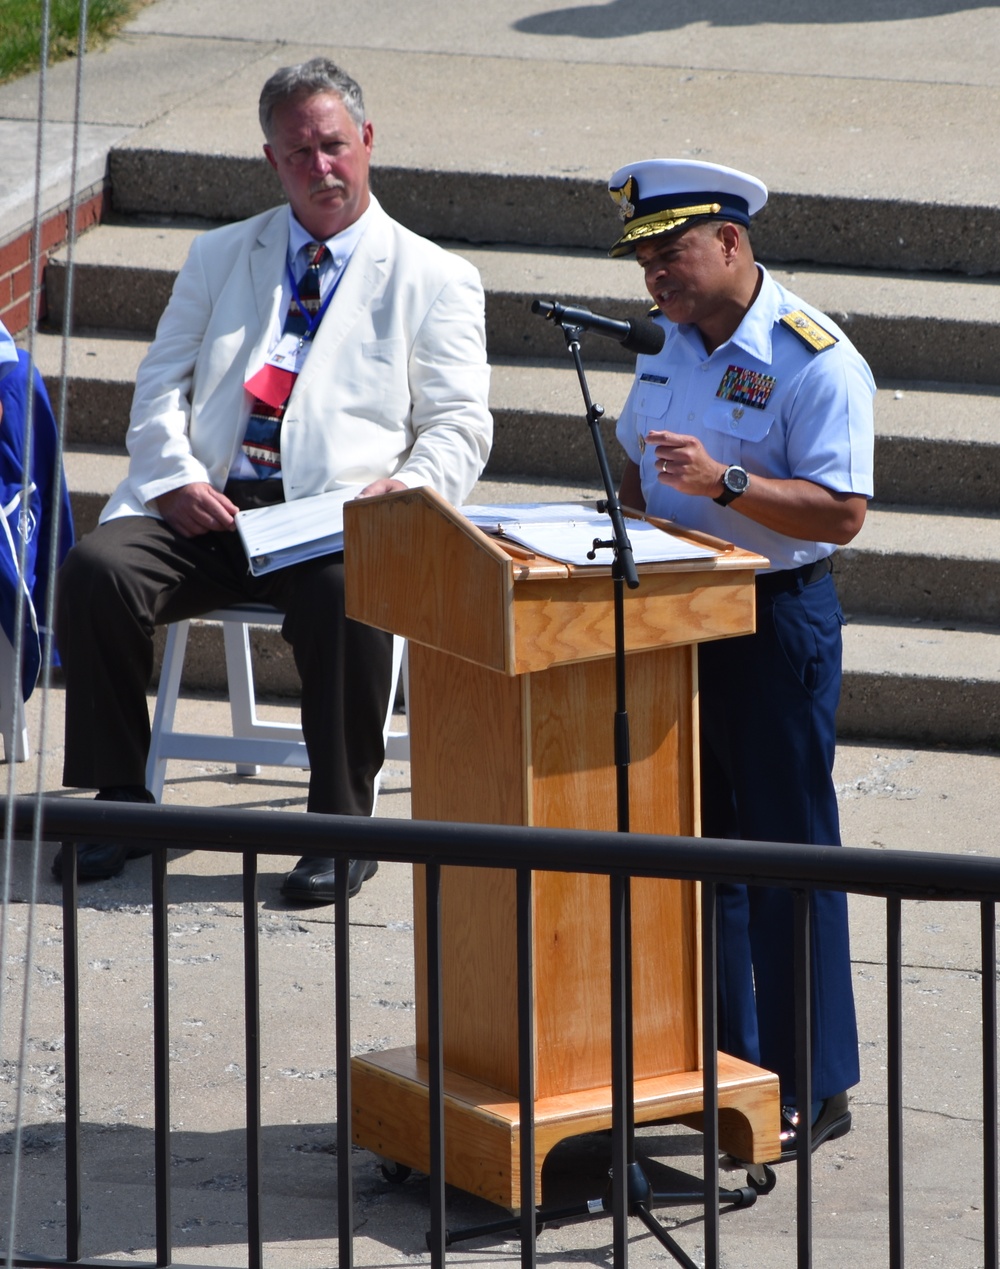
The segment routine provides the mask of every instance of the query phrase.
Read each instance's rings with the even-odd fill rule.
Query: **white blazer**
[[[493,437],[488,403],[489,369],[486,359],[483,290],[477,271],[467,262],[393,222],[373,199],[369,224],[350,261],[316,335],[288,403],[281,431],[282,479],[287,500],[390,476],[412,487],[429,484],[453,504],[463,502],[484,467]],[[243,383],[260,369],[278,332],[288,240],[288,211],[282,206],[245,221],[205,233],[194,242],[137,376],[128,434],[129,472],[102,512],[101,521],[128,514],[156,515],[153,500],[176,487],[201,480],[223,489],[241,444],[251,404]]]

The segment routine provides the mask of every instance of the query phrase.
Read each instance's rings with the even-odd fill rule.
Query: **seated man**
[[[373,134],[358,85],[334,63],[318,58],[272,74],[259,99],[265,151],[290,204],[205,234],[195,241],[137,378],[128,434],[129,474],[109,500],[99,527],[74,549],[60,573],[58,629],[66,676],[65,785],[97,787],[100,800],[152,801],[144,777],[150,731],[145,695],[152,669],[154,627],[246,599],[273,604],[285,614],[282,635],[291,644],[302,681],[302,726],[311,764],[308,811],[369,816],[373,805],[373,783],[384,757],[382,733],[390,686],[391,636],[344,618],[343,554],[329,555],[253,578],[233,524],[237,511],[360,483],[363,497],[429,484],[455,505],[464,501],[486,462],[492,438],[481,282],[470,264],[411,233],[389,218],[368,190]],[[300,860],[281,889],[292,900],[333,901],[333,860]],[[77,850],[80,879],[114,876],[138,849],[96,842]],[[355,894],[377,864],[352,862],[349,889]]]

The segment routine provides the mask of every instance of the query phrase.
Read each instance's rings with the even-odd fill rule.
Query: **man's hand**
[[[867,500],[863,495],[837,492],[806,479],[766,477],[753,473],[747,491],[729,504],[729,511],[792,538],[846,545],[858,534],[865,519]],[[712,458],[696,438],[665,432],[650,431],[646,443],[655,445],[657,480],[684,494],[716,497],[722,493],[722,478],[727,465]]]
[[[191,538],[213,531],[231,531],[234,527],[234,517],[239,509],[225,495],[206,482],[195,482],[160,495],[156,502],[157,509],[164,520],[183,537]]]
[[[391,478],[381,478],[364,487],[357,496],[358,498],[377,496],[392,492],[404,490],[409,487],[402,482]]]
[[[650,431],[646,437],[647,443],[655,446],[657,477],[659,481],[684,494],[714,497],[722,493],[722,478],[727,466],[711,457],[697,438],[664,431]]]

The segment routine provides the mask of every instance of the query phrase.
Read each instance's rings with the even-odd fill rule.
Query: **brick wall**
[[[33,271],[31,257],[34,229],[30,226],[0,243],[0,319],[12,335],[17,336],[28,327],[30,313],[30,294]],[[69,232],[69,205],[65,202],[60,208],[46,212],[42,221],[40,239],[42,290],[39,299],[39,321],[47,316],[44,286],[44,270],[48,257],[66,244]],[[76,235],[98,224],[110,208],[110,189],[103,183],[91,187],[78,198],[76,210]]]

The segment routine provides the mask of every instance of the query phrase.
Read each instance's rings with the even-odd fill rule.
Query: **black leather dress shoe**
[[[78,881],[106,880],[118,876],[122,871],[127,860],[149,855],[153,849],[148,846],[127,845],[120,843],[89,843],[78,845],[76,854]],[[99,790],[94,800],[141,803],[154,803],[155,799],[149,791],[138,787],[110,787]],[[52,864],[52,873],[56,880],[61,882],[63,873],[63,848],[59,847]]]
[[[852,1117],[848,1105],[848,1093],[844,1092],[823,1100],[819,1115],[812,1126],[811,1137],[812,1152],[827,1140],[833,1140],[848,1134],[852,1125]],[[795,1107],[782,1107],[781,1161],[795,1160],[798,1152],[799,1116]]]
[[[335,902],[335,860],[326,858],[303,858],[285,878],[281,887],[282,896],[293,901],[328,904]],[[378,870],[378,862],[374,860],[353,860],[349,862],[348,883],[348,897],[355,897],[359,892],[364,882],[373,876]]]

